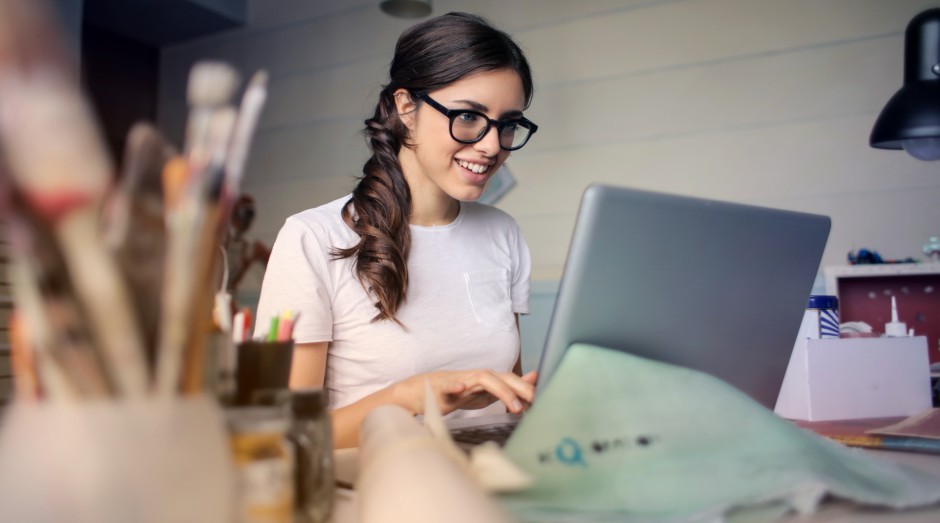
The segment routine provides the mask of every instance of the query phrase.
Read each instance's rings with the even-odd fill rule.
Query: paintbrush
[[[215,324],[211,326],[204,319],[202,327],[194,329],[187,351],[188,358],[183,380],[184,391],[194,392],[202,388],[201,379],[207,375],[215,375],[220,396],[224,397],[233,392],[236,361],[235,346],[231,336],[232,325],[231,296],[228,291],[229,266],[225,257],[224,243],[234,202],[238,195],[250,146],[267,94],[267,74],[262,70],[253,75],[243,94],[232,136],[224,157],[224,181],[218,196],[218,214],[217,227],[213,235],[219,246],[222,273],[219,288],[213,299]],[[208,334],[215,330],[220,331],[225,342],[214,362],[216,366],[215,372],[206,372],[202,363],[206,360],[203,349],[200,355],[200,348],[205,346]],[[211,270],[205,281],[216,281],[218,263],[211,261],[205,266]],[[198,307],[208,306],[211,289],[204,289]]]
[[[203,389],[205,376],[216,374],[212,370],[206,371],[207,349],[210,333],[216,330],[212,317],[216,284],[220,279],[221,266],[218,255],[224,230],[222,194],[225,174],[224,167],[228,148],[236,120],[235,109],[230,107],[218,112],[211,123],[208,138],[210,153],[206,173],[209,183],[205,204],[206,218],[201,224],[194,267],[199,278],[194,289],[193,304],[194,323],[191,327],[185,350],[186,356],[183,372],[182,391],[192,395]]]
[[[239,190],[250,146],[267,94],[267,74],[262,70],[253,75],[243,95],[230,140],[226,142],[215,142],[220,148],[215,151],[209,172],[222,174],[218,196],[210,195],[210,201],[217,202],[217,222],[213,231],[207,222],[204,237],[211,237],[224,255],[224,249],[221,244],[226,234],[232,207]],[[221,265],[222,276],[220,290],[213,296],[211,287],[201,289],[199,298],[196,303],[197,311],[208,310],[214,302],[218,324],[212,325],[210,316],[204,316],[201,326],[197,325],[193,330],[187,349],[187,360],[183,380],[183,390],[192,394],[201,388],[201,380],[208,374],[204,368],[206,346],[208,334],[216,327],[230,340],[231,322],[230,296],[225,290],[227,283],[227,264],[223,259]],[[206,282],[218,281],[219,265],[215,251],[204,250],[201,256]],[[225,375],[233,370],[234,357],[228,353],[216,360],[218,374]],[[221,171],[216,171],[215,160],[221,160]],[[210,248],[207,239],[204,248]]]
[[[224,107],[230,107],[231,101],[239,82],[239,75],[234,68],[224,62],[203,61],[195,64],[191,69],[187,85],[187,100],[189,111],[186,124],[183,154],[200,169],[204,169],[209,159],[209,155],[213,154],[210,134],[213,130],[213,119],[218,111]],[[201,183],[200,191],[205,188],[206,178],[202,176],[192,180]]]
[[[30,214],[12,189],[3,184],[2,197],[3,221],[6,226],[11,258],[9,274],[13,298],[22,317],[17,326],[16,348],[18,360],[31,359],[50,399],[72,399],[80,397],[103,397],[111,394],[111,386],[99,354],[93,345],[91,336],[74,300],[69,277],[52,235],[47,226]],[[28,381],[28,372],[22,368],[17,371]],[[18,392],[26,392],[18,387]]]
[[[141,329],[149,368],[155,369],[157,335],[160,318],[160,303],[158,298],[163,287],[163,271],[165,263],[166,235],[162,181],[162,174],[165,164],[175,155],[175,151],[158,130],[148,123],[137,123],[131,129],[128,135],[119,184],[112,193],[106,208],[105,238],[130,289],[138,323]]]
[[[20,189],[30,213],[47,223],[70,278],[76,313],[80,314],[114,378],[117,391],[128,396],[142,396],[147,386],[140,333],[134,319],[127,290],[101,237],[100,206],[111,180],[112,169],[90,110],[81,95],[75,67],[69,61],[50,17],[42,9],[42,4],[28,0],[4,0],[0,6],[0,136],[15,185]]]
[[[191,107],[186,132],[185,163],[172,162],[164,172],[168,241],[161,309],[161,327],[159,331],[156,387],[159,394],[171,394],[179,389],[184,366],[184,351],[194,329],[202,329],[206,313],[211,315],[211,304],[202,311],[201,287],[209,283],[202,279],[207,275],[206,259],[211,260],[216,246],[213,233],[217,219],[215,201],[222,174],[219,144],[228,144],[235,118],[234,109],[227,105],[236,87],[237,76],[231,67],[216,63],[199,63],[191,71],[187,95]],[[187,367],[191,366],[201,349],[187,352]]]
[[[268,76],[265,71],[258,71],[252,77],[243,95],[238,114],[238,118],[229,149],[226,164],[225,192],[229,202],[229,212],[231,204],[238,195],[251,143],[257,127],[259,118],[267,97],[267,84]],[[225,217],[227,224],[228,216]]]
[[[13,374],[14,390],[14,397],[17,402],[32,403],[40,399],[42,392],[37,371],[37,364],[34,351],[30,345],[29,338],[21,316],[15,309],[10,315],[8,322],[10,345],[11,349],[10,354],[11,366]]]

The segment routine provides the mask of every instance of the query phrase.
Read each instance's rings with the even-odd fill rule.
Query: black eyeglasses
[[[455,141],[466,144],[478,143],[487,134],[492,126],[496,126],[500,148],[507,151],[514,151],[522,148],[537,130],[538,126],[525,118],[521,118],[502,120],[494,120],[489,118],[484,114],[475,110],[463,109],[448,109],[431,98],[425,93],[411,93],[450,119],[450,134]]]

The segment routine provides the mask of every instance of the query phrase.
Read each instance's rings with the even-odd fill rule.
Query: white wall
[[[461,9],[481,14],[516,37],[529,56],[536,79],[535,101],[527,115],[541,126],[538,135],[507,164],[520,183],[498,204],[518,219],[532,248],[535,280],[554,280],[560,275],[580,193],[592,181],[828,214],[834,223],[823,264],[843,264],[847,251],[868,246],[888,258],[917,257],[928,236],[940,234],[940,164],[919,162],[901,153],[869,149],[866,140],[878,112],[902,82],[903,29],[915,14],[935,4],[925,0],[434,0],[435,14]],[[358,129],[372,110],[398,35],[413,22],[390,18],[379,11],[376,0],[250,0],[250,23],[247,28],[172,47],[162,53],[159,121],[168,134],[180,136],[185,115],[184,89],[187,71],[195,59],[224,58],[248,73],[263,67],[271,73],[271,96],[251,158],[244,190],[257,198],[259,215],[253,233],[271,243],[286,215],[338,198],[351,189],[367,153]]]

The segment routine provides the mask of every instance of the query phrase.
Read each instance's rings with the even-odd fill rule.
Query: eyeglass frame
[[[449,119],[449,132],[451,137],[459,143],[468,144],[476,143],[482,140],[489,132],[495,124],[498,135],[507,126],[514,123],[523,122],[528,125],[530,130],[524,142],[517,147],[511,148],[504,147],[498,139],[500,149],[506,151],[515,151],[521,149],[528,142],[538,129],[538,125],[524,117],[502,120],[495,120],[490,118],[480,111],[469,109],[449,109],[433,99],[425,92],[411,92],[413,96],[425,102]],[[483,118],[486,122],[486,126],[484,130],[476,139],[470,140],[466,140],[458,139],[454,134],[453,127],[455,119],[462,114],[472,114]]]

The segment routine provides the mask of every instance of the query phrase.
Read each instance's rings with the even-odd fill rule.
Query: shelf
[[[887,276],[940,274],[940,263],[899,263],[895,264],[868,264],[824,267],[824,272],[826,283],[826,292],[833,295],[837,294],[836,279],[842,277],[876,277]]]
[[[891,298],[896,297],[899,319],[918,334],[928,337],[929,360],[933,363],[940,362],[940,290],[940,263],[925,263],[919,264],[908,263],[904,264],[878,264],[824,267],[827,294],[838,296],[840,322],[863,321],[872,327],[877,334],[883,332],[885,323],[891,321]]]

